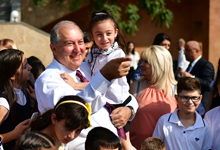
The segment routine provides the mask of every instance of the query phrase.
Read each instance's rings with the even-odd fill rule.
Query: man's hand
[[[108,80],[111,81],[112,79],[119,78],[123,76],[126,76],[128,73],[130,69],[130,62],[132,59],[128,57],[122,57],[114,59],[113,59],[106,64],[100,71],[103,76]]]
[[[114,109],[111,114],[110,116],[112,120],[113,125],[119,129],[123,128],[126,124],[131,116],[132,112],[131,114],[131,109],[127,107],[119,107],[115,109]]]
[[[191,77],[193,75],[187,72],[180,72],[181,77]]]

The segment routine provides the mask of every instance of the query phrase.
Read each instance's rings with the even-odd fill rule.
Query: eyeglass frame
[[[187,102],[185,103],[189,102],[189,100],[190,100],[195,103],[199,102],[201,98],[201,94],[200,96],[183,96],[185,95],[182,96],[178,95],[180,98],[182,102]],[[183,101],[182,98],[187,98],[188,99],[187,101]],[[199,99],[195,101],[194,99],[193,101],[193,98],[197,98]]]

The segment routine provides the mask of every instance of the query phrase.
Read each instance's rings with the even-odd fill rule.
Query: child
[[[95,43],[95,47],[88,55],[86,60],[90,64],[91,72],[91,76],[94,77],[99,70],[109,61],[115,58],[121,57],[125,57],[124,51],[122,50],[125,46],[124,41],[119,29],[118,24],[111,14],[105,10],[101,10],[103,11],[93,12],[91,17],[90,30],[91,35]],[[115,108],[122,106],[126,106],[131,100],[129,92],[129,86],[125,76],[118,79],[114,79],[110,87],[105,96],[107,99],[108,104],[109,104]],[[122,149],[131,149],[129,150],[135,149],[130,142],[129,133],[130,127],[128,123],[125,128],[126,136],[121,139]],[[68,74],[65,73],[60,76],[69,84],[75,89],[82,90],[89,83],[75,83],[71,78],[66,76]],[[132,112],[132,116],[134,111],[132,106],[129,106]],[[116,95],[115,93],[121,93]]]
[[[175,95],[176,100],[178,104],[179,108],[172,113],[166,114],[161,117],[158,121],[154,131],[153,136],[161,138],[165,145],[166,149],[173,150],[181,149],[182,150],[208,150],[212,148],[212,141],[210,129],[206,121],[204,121],[200,115],[196,111],[196,110],[200,103],[202,98],[201,91],[201,85],[199,80],[195,78],[187,77],[179,78],[177,86],[177,95]]]
[[[47,135],[43,133],[39,132],[35,132],[37,131],[33,132],[28,132],[24,134],[19,138],[17,143],[16,144],[16,150],[46,150],[44,149],[51,150],[57,150],[55,146],[55,142]]]
[[[213,144],[212,150],[219,150],[220,148],[220,125],[219,127],[220,123],[220,119],[219,121],[220,113],[220,106],[218,106],[208,111],[205,115],[205,119],[208,123],[211,129],[212,139],[212,146]],[[217,94],[220,95],[220,81],[219,77],[217,77],[215,85],[217,88]],[[217,101],[218,100],[219,102],[219,97],[218,99],[214,99]],[[220,73],[219,71],[218,73]]]
[[[29,80],[31,67],[27,62],[23,52],[19,50],[9,49],[4,50],[0,51],[0,136],[2,137],[3,147],[5,150],[9,150],[13,148],[15,144],[15,140],[28,128],[28,123],[32,113],[32,108],[30,104],[30,100],[27,94],[22,91],[21,88],[22,85]],[[34,90],[29,85],[27,92],[31,98],[35,99],[35,94]]]
[[[156,137],[149,137],[146,139],[145,140],[142,144],[141,146],[141,150],[166,150],[165,146],[161,139]]]
[[[118,150],[120,146],[120,141],[119,139],[114,133],[107,129],[102,127],[95,127],[88,133],[87,138],[85,144],[85,150]]]
[[[62,98],[61,98],[57,104],[55,105],[54,109],[49,110],[42,115],[43,116],[39,116],[31,123],[30,128],[31,126],[31,131],[39,131],[44,133],[48,135],[55,141],[57,149],[62,144],[60,143],[66,144],[74,139],[80,134],[81,130],[86,128],[90,126],[90,120],[89,120],[91,113],[91,109],[89,104],[85,104],[84,100],[81,98],[77,96],[66,96]]]

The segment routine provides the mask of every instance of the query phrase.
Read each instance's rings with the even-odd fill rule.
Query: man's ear
[[[51,44],[50,45],[51,50],[55,56],[56,54],[57,56],[57,50],[55,45]]]
[[[57,119],[56,118],[56,114],[53,113],[51,116],[51,121],[55,126]]]

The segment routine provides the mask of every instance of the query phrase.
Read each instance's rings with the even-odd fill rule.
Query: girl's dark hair
[[[169,36],[167,34],[163,33],[158,33],[160,34],[157,34],[153,42],[153,45],[160,45],[162,41],[163,42],[165,40],[167,40],[171,42],[171,40]]]
[[[24,53],[22,51],[13,49],[7,49],[0,51],[0,94],[1,96],[6,98],[9,104],[10,108],[10,112],[11,118],[14,123],[19,122],[19,119],[17,114],[15,105],[14,104],[15,100],[15,96],[13,86],[11,79],[12,76],[15,75],[17,70],[20,66],[22,62],[23,56]]]
[[[84,100],[81,98],[77,96],[63,96],[65,97],[61,98],[54,108],[54,109],[49,110],[40,116],[37,117],[30,125],[31,131],[37,130],[35,131],[40,131],[44,129],[52,123],[51,120],[51,115],[54,113],[56,115],[56,119],[59,121],[65,119],[65,125],[68,129],[73,130],[77,129],[78,127],[82,126],[82,128],[86,128],[89,126],[88,123],[88,111],[82,106],[76,103],[66,103],[59,105],[60,103],[64,101],[71,100],[77,101],[82,103],[85,104]],[[55,107],[58,106],[57,108]]]
[[[120,141],[118,137],[112,132],[108,129],[101,127],[95,127],[88,133],[87,138],[85,144],[85,150],[99,150],[100,148],[101,147],[109,149],[114,149],[119,148],[120,144]]]
[[[128,45],[132,43],[134,46],[134,47],[131,53],[134,55],[135,53],[135,47],[134,42],[130,41],[127,43],[126,52],[127,55],[129,52],[128,47],[130,46]]]
[[[5,91],[7,94],[7,99],[11,107],[14,102],[14,97],[15,99],[13,86],[12,84],[11,77],[16,74],[17,69],[19,68],[22,62],[23,54],[24,54],[22,51],[13,49],[7,49],[0,51],[0,94],[1,94]]]
[[[114,24],[115,30],[118,29],[118,33],[116,39],[114,40],[118,42],[118,44],[122,50],[126,53],[124,49],[125,47],[125,42],[121,32],[120,32],[118,24],[114,17],[113,17],[109,11],[105,10],[100,10],[102,11],[97,11],[93,12],[91,16],[90,27],[90,32],[92,35],[92,30],[95,25],[96,24],[101,21],[107,20],[110,19]],[[96,46],[95,45],[95,40],[94,43],[92,47],[93,50]],[[93,56],[91,55],[92,56],[91,63],[93,60]],[[102,13],[104,14],[101,14]],[[92,51],[91,52],[92,54]]]
[[[17,143],[16,144],[16,150],[41,150],[39,149],[43,148],[47,149],[55,147],[55,143],[53,139],[47,135],[43,133],[35,131],[34,132],[32,131],[33,132],[28,132],[24,134],[19,138]]]
[[[216,78],[216,80],[214,84],[213,94],[213,98],[217,97],[218,93],[218,89],[217,85],[220,81],[220,57],[218,63],[218,68]]]
[[[31,71],[34,76],[35,80],[36,80],[41,73],[45,70],[45,66],[40,62],[36,62],[32,64],[31,67],[32,67]]]

